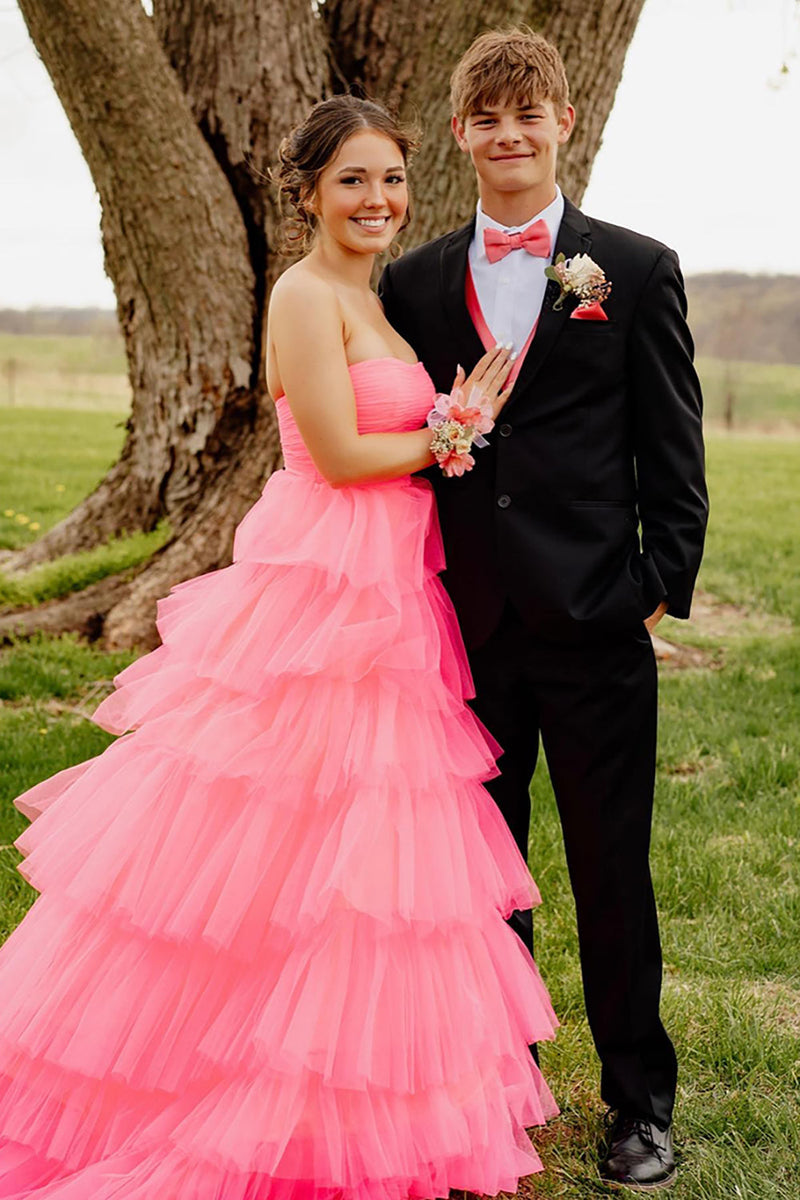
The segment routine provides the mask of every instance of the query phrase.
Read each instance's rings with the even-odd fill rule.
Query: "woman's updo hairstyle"
[[[285,222],[285,253],[305,252],[310,246],[316,226],[316,218],[305,205],[313,192],[320,174],[348,138],[361,130],[370,129],[387,136],[397,145],[406,164],[418,147],[419,139],[414,131],[401,125],[399,121],[379,103],[344,93],[315,104],[304,121],[290,132],[281,142],[278,153],[279,165],[273,173],[273,180],[278,186],[281,201],[287,200],[294,209],[296,215]],[[402,228],[408,224],[411,214],[410,205]]]

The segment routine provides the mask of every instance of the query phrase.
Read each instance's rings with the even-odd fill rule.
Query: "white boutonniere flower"
[[[577,298],[578,304],[571,314],[571,318],[602,320],[609,320],[602,307],[602,303],[608,296],[612,289],[611,282],[607,280],[604,271],[589,255],[581,254],[568,259],[560,252],[552,266],[546,268],[545,275],[559,285],[560,293],[553,305],[554,310],[562,309],[566,297],[573,295]]]

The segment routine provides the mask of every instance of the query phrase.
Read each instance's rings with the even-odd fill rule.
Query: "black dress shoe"
[[[613,1123],[609,1137],[609,1148],[605,1159],[601,1165],[601,1175],[607,1182],[643,1192],[656,1190],[670,1186],[676,1179],[675,1159],[670,1125],[664,1132],[646,1118],[634,1117],[619,1113]]]

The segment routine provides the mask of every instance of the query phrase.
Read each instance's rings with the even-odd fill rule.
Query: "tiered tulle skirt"
[[[495,1194],[541,1166],[524,1130],[556,1112],[527,1045],[552,1036],[556,1022],[534,964],[502,918],[539,900],[514,842],[480,781],[494,773],[494,747],[463,701],[470,681],[454,617],[436,573],[443,564],[428,485],[411,481],[336,491],[303,475],[279,472],[238,530],[234,565],[179,586],[158,610],[162,646],[124,671],[94,719],[121,736],[104,754],[41,783],[17,802],[34,820],[17,843],[25,857],[20,869],[42,895],[0,952],[0,1196],[64,1200],[385,1200],[446,1195],[451,1187]]]

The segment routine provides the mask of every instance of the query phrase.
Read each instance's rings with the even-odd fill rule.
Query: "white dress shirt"
[[[467,255],[475,289],[483,316],[492,335],[501,343],[511,342],[516,353],[522,350],[539,316],[547,283],[544,271],[553,259],[533,256],[523,249],[513,250],[497,263],[490,263],[484,250],[483,234],[485,229],[497,229],[509,234],[521,232],[540,219],[545,221],[551,233],[551,248],[554,248],[564,210],[564,197],[557,187],[555,200],[523,226],[509,227],[501,225],[483,212],[480,200],[477,206],[475,232]]]

